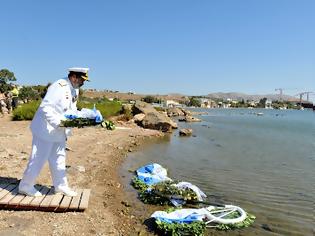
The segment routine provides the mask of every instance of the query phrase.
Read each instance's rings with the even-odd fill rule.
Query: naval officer
[[[46,161],[48,161],[54,187],[55,193],[61,193],[68,196],[75,196],[78,194],[69,187],[66,175],[66,164],[65,166],[66,154],[65,149],[66,145],[66,141],[71,132],[70,128],[60,127],[61,121],[65,119],[65,113],[71,113],[76,114],[77,112],[76,102],[79,94],[79,89],[88,79],[88,68],[69,68],[68,78],[60,79],[50,85],[45,96],[40,105],[31,123],[31,129],[33,137],[32,144],[32,149],[28,164],[19,185],[19,193],[31,196],[41,196],[41,193],[34,188],[35,181]]]

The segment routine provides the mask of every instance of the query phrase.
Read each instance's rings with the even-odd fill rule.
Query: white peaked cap
[[[89,69],[90,68],[85,68],[75,67],[71,67],[73,68],[69,68],[68,71],[71,72],[77,72],[86,73],[84,74],[88,73]]]

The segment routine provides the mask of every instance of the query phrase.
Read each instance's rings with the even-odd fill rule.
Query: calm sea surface
[[[190,182],[200,187],[208,196],[208,201],[231,203],[240,206],[250,213],[256,215],[257,219],[253,227],[239,231],[229,232],[228,235],[314,235],[315,209],[315,112],[311,111],[231,109],[207,109],[198,111],[207,112],[207,114],[196,116],[204,120],[199,123],[178,123],[181,128],[192,128],[196,137],[179,137],[178,131],[141,151],[131,154],[122,169],[136,169],[141,166],[152,162],[156,162],[167,168],[171,178]],[[263,116],[257,116],[257,112],[263,112]]]

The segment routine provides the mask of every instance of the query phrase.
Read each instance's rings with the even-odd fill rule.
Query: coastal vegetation
[[[78,109],[86,108],[90,108],[91,109],[95,106],[101,113],[104,118],[108,118],[115,115],[119,114],[122,109],[122,105],[120,101],[109,101],[108,99],[94,100],[82,98],[83,99],[78,102]],[[39,100],[32,100],[29,102],[22,104],[15,109],[14,108],[12,119],[15,120],[32,120],[34,116],[36,111],[40,105],[41,99],[37,99]]]
[[[161,99],[150,95],[146,96],[141,100],[147,103],[160,103],[158,104],[162,103],[162,99]]]
[[[192,96],[194,97],[190,97],[189,100],[190,101],[186,104],[189,106],[196,107],[201,107],[201,103],[200,99],[197,99],[199,98]]]
[[[78,109],[87,108],[91,109],[94,108],[94,104],[95,104],[95,108],[100,111],[103,117],[106,118],[120,114],[120,113],[122,109],[122,102],[118,101],[120,100],[116,100],[110,101],[109,99],[105,98],[98,99],[94,99],[83,97],[81,98],[80,98],[77,104]]]
[[[301,107],[295,102],[290,101],[268,100],[265,96],[263,99],[262,97],[259,101],[247,100],[246,101],[243,99],[239,100],[225,99],[227,100],[221,99],[213,99],[213,102],[217,105],[214,107],[225,108],[259,108],[280,109],[298,109]],[[202,103],[200,107],[204,107]]]
[[[45,95],[50,84],[49,82],[45,87],[45,85],[27,86],[22,86],[19,90],[19,99],[23,100],[21,101],[26,101],[26,102],[34,100],[38,100],[42,99]]]
[[[240,99],[234,99],[214,98],[212,99],[208,96],[177,96],[177,100],[168,100],[169,95],[165,97],[158,95],[148,95],[140,97],[140,100],[150,104],[155,104],[154,108],[158,111],[165,111],[165,107],[174,106],[182,106],[208,108],[258,108],[281,109],[300,109],[301,105],[296,102],[280,100],[270,100],[266,97],[261,98],[259,101]],[[130,97],[126,100],[120,99],[117,92],[113,99],[105,95],[99,97],[83,96],[84,92],[81,88],[78,104],[78,108],[93,108],[95,103],[96,109],[99,109],[104,118],[106,118],[124,113],[124,119],[128,120],[132,118],[132,111],[129,109],[123,109],[122,103],[123,104],[134,102]],[[21,105],[13,111],[13,120],[30,120],[32,119],[41,100],[45,95],[50,83],[46,85],[26,86],[19,86],[19,95],[18,95]],[[13,82],[17,80],[13,72],[7,69],[0,69],[0,93],[8,93],[13,87],[12,81]],[[138,95],[128,93],[128,96],[140,96]]]
[[[39,106],[41,101],[39,100],[35,100],[28,103],[23,104],[19,106],[15,109],[13,110],[13,114],[12,119],[16,121],[27,120],[32,120]]]
[[[12,72],[7,69],[1,69],[0,72],[0,93],[4,93],[11,90],[12,89],[11,82],[16,81],[16,78],[13,72]]]

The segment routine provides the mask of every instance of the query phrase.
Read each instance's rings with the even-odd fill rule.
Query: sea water
[[[208,196],[208,200],[213,202],[230,203],[241,207],[257,217],[254,226],[247,229],[228,232],[228,235],[314,235],[315,204],[315,112],[308,110],[301,111],[297,110],[237,109],[196,109],[203,114],[198,116],[203,122],[193,123],[184,123],[178,122],[180,128],[193,128],[193,137],[180,137],[177,131],[154,144],[149,146],[140,152],[132,153],[124,165],[123,169],[136,169],[141,166],[150,163],[158,163],[167,168],[171,178],[190,182],[201,188]]]

